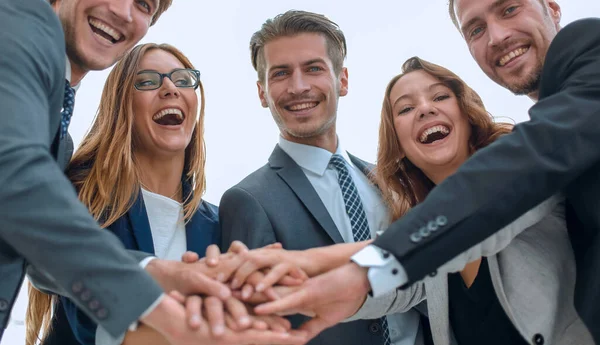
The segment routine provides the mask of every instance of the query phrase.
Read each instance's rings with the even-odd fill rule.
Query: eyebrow
[[[443,87],[447,88],[449,87],[445,84],[441,82],[439,82],[437,83],[431,84],[428,88],[429,91],[439,86],[443,86]],[[399,101],[403,99],[408,98],[411,96],[407,94],[405,94],[401,96],[392,104],[392,109],[396,106]]]
[[[319,63],[326,64],[325,60],[321,58],[315,58],[301,63],[302,66],[308,66]],[[282,65],[278,65],[272,66],[269,70],[269,72],[272,72],[274,70],[282,69],[286,69],[290,67],[290,65],[288,64],[280,64]]]
[[[487,11],[492,12],[503,5],[507,2],[512,0],[496,0],[495,2],[491,4],[487,10]],[[461,27],[461,31],[464,35],[465,30],[472,25],[472,24],[481,19],[479,16],[475,16],[477,17],[472,18],[463,25]]]

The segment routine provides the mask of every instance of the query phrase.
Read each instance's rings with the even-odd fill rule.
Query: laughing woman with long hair
[[[184,54],[170,45],[144,44],[136,47],[114,66],[106,82],[94,124],[85,137],[67,169],[67,174],[77,190],[80,199],[103,227],[117,235],[127,248],[151,253],[161,259],[180,260],[186,250],[204,254],[209,245],[220,242],[217,207],[201,199],[205,191],[204,93],[199,73]],[[60,296],[60,302],[30,287],[30,303],[27,314],[27,345],[35,344],[41,329],[43,343],[67,345],[74,341],[73,336],[82,344],[89,345],[103,342],[98,337],[106,336],[91,320],[78,310],[73,302]],[[80,302],[87,303],[100,314],[105,313],[96,297],[85,295],[83,290]],[[52,306],[54,306],[53,330],[46,340]]]
[[[437,274],[425,279],[424,284],[433,339],[436,345],[450,344],[454,340],[460,345],[480,344],[592,344],[589,334],[574,309],[575,262],[564,219],[564,205],[556,195],[465,254],[440,268]],[[444,67],[413,57],[403,64],[402,73],[391,80],[386,89],[381,119],[376,179],[391,210],[393,220],[398,219],[420,203],[435,186],[453,174],[470,156],[512,130],[512,125],[494,122],[477,93],[456,75]],[[419,229],[417,235],[424,239],[437,228],[435,224]],[[480,176],[475,169],[471,178],[493,178],[493,176]]]

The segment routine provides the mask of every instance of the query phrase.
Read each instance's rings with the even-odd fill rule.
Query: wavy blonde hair
[[[383,102],[379,135],[377,162],[374,179],[382,191],[383,197],[392,213],[392,220],[396,220],[405,214],[411,208],[423,200],[435,185],[422,171],[408,160],[403,153],[394,124],[394,117],[390,96],[393,86],[405,75],[412,72],[421,70],[436,78],[448,87],[456,95],[459,107],[463,115],[466,115],[471,126],[471,135],[469,139],[469,148],[471,153],[488,145],[504,134],[511,132],[513,125],[506,123],[496,123],[486,110],[480,96],[455,74],[448,69],[416,57],[412,57],[403,63],[402,73],[394,77],[387,85]]]
[[[100,224],[102,228],[109,226],[128,211],[136,200],[140,190],[140,180],[135,157],[135,134],[133,130],[133,120],[134,114],[133,103],[134,81],[141,61],[144,55],[151,50],[160,49],[173,55],[187,68],[195,68],[188,58],[176,48],[167,44],[157,44],[149,43],[135,46],[111,71],[104,86],[100,103],[93,125],[86,135],[67,168],[67,175],[78,191],[79,198],[88,208],[90,212]],[[190,143],[186,149],[184,169],[182,178],[192,186],[190,193],[184,196],[184,216],[187,223],[200,205],[206,188],[205,173],[204,112],[205,102],[203,85],[200,81],[198,89],[200,96],[200,104],[196,123]],[[41,341],[45,338],[48,332],[52,313],[53,297],[37,290],[29,285],[29,303],[26,316],[26,345],[34,345],[41,331]]]

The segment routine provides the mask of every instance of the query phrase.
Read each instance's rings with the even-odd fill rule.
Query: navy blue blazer
[[[82,312],[67,298],[60,295],[60,301],[52,321],[52,328],[43,345],[95,345],[96,324]],[[147,213],[141,191],[136,201],[128,212],[108,227],[106,229],[117,235],[127,249],[132,249],[154,254],[154,245]],[[210,244],[219,244],[221,240],[221,234],[218,219],[218,207],[203,200],[197,211],[186,225],[186,234],[187,250],[198,253],[202,258],[207,248]],[[184,183],[183,191],[185,196],[189,191],[189,185]]]

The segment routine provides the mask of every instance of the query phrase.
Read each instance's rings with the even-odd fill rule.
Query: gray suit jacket
[[[267,164],[224,193],[219,206],[219,216],[222,229],[223,249],[227,249],[232,241],[240,240],[251,248],[255,248],[280,241],[287,250],[301,250],[343,242],[342,237],[323,203],[300,167],[277,145],[274,150]],[[351,345],[384,344],[379,320],[359,320],[352,322],[338,325],[323,332],[308,344],[338,344]],[[368,170],[366,163],[350,155],[354,164],[364,171]],[[299,315],[291,318],[294,328],[307,319]]]
[[[515,221],[480,244],[473,247],[439,268],[436,275],[428,277],[405,290],[400,290],[376,299],[362,309],[353,317],[375,317],[387,312],[403,311],[427,295],[427,305],[434,343],[438,345],[448,345],[455,342],[449,320],[448,288],[447,273],[460,271],[466,264],[481,256],[487,256],[493,285],[501,305],[522,336],[531,344],[560,345],[583,345],[594,344],[591,336],[574,309],[575,261],[564,218],[564,204],[559,196],[554,196],[526,213]]]
[[[35,283],[72,299],[86,314],[114,335],[124,332],[162,293],[160,287],[139,267],[137,259],[124,250],[122,244],[114,235],[100,229],[85,207],[79,202],[72,186],[62,171],[70,156],[70,145],[57,139],[64,91],[66,56],[62,26],[46,0],[1,0],[0,5],[0,45],[4,51],[0,55],[0,115],[2,124],[0,130],[0,244],[0,330],[5,328],[26,269]]]

